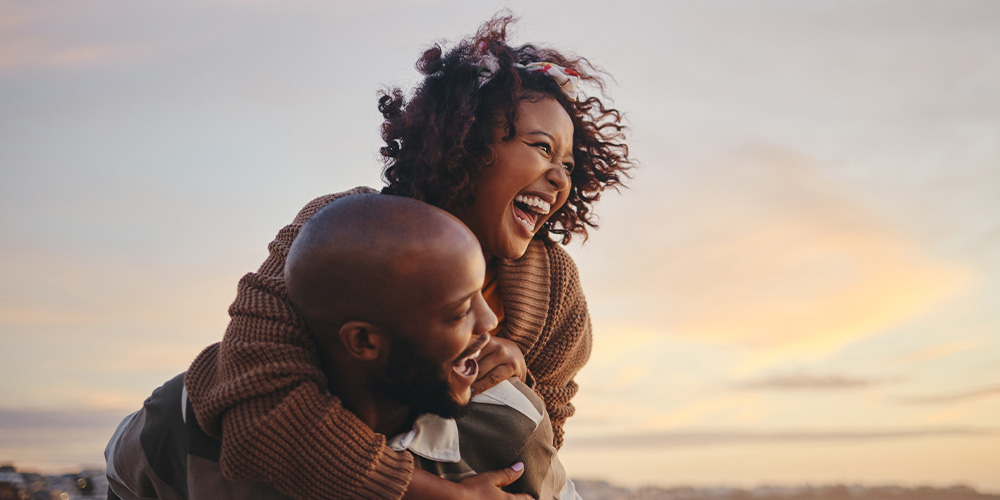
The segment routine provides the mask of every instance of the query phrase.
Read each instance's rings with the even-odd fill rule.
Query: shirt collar
[[[423,414],[417,417],[411,430],[394,437],[386,444],[395,451],[408,451],[422,457],[433,461],[455,463],[460,461],[459,440],[458,428],[455,420],[445,418],[431,414]]]

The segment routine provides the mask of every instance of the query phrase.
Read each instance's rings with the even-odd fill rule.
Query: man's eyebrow
[[[452,309],[458,307],[463,304],[467,301],[471,300],[480,289],[477,288],[467,295],[462,297],[462,298],[450,303],[445,306],[446,309]]]

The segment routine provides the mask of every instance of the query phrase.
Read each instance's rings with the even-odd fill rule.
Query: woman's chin
[[[531,240],[530,238],[524,238],[518,237],[516,238],[509,238],[492,253],[493,256],[508,260],[516,260],[522,257],[526,253]]]

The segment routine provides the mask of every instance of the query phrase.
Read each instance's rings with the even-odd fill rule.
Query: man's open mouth
[[[469,378],[473,378],[477,376],[479,370],[478,363],[475,358],[480,354],[480,350],[475,352],[453,364],[452,368],[455,372],[463,377]]]
[[[462,356],[452,364],[452,369],[459,375],[465,377],[470,377],[474,379],[478,374],[479,369],[477,359],[483,349],[490,340],[490,335],[487,333],[482,335],[478,341],[464,351]]]

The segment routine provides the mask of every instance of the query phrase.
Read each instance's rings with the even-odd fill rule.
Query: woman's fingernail
[[[524,467],[523,463],[521,462],[520,462],[513,464],[511,468],[515,471],[521,471]]]

